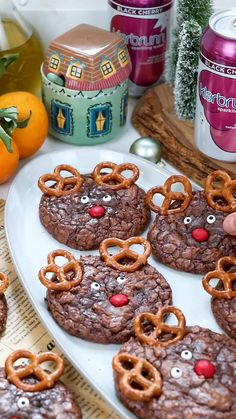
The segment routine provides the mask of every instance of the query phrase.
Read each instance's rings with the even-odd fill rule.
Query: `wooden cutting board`
[[[163,158],[172,165],[187,176],[202,186],[204,181],[208,174],[215,170],[222,169],[226,170],[232,178],[236,179],[236,163],[226,163],[209,158],[197,150],[194,145],[194,123],[184,120],[179,120],[176,116],[174,108],[173,96],[171,87],[165,84],[162,84],[147,91],[138,101],[132,116],[132,124],[137,129],[141,136],[151,137],[161,142],[162,154]]]

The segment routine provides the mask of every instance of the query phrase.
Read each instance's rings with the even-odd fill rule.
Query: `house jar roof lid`
[[[59,83],[70,89],[77,90],[98,90],[110,88],[122,82],[128,78],[131,72],[131,64],[128,51],[121,35],[117,33],[110,32],[100,28],[86,24],[82,24],[75,27],[58,37],[49,44],[43,67],[44,74],[51,80],[59,81]]]

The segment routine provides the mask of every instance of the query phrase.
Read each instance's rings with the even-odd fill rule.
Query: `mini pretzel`
[[[8,287],[9,285],[9,280],[7,276],[7,275],[2,272],[0,272],[0,294],[4,293]]]
[[[118,374],[119,384],[119,388],[122,394],[126,397],[133,400],[144,401],[149,401],[153,398],[160,395],[162,386],[162,380],[160,374],[154,366],[146,360],[126,353],[120,353],[113,358],[112,364],[114,371]],[[132,368],[130,369],[125,368],[126,363],[132,364]],[[133,384],[138,385],[138,389],[131,385]],[[143,372],[147,372],[147,376],[144,376]]]
[[[6,375],[9,382],[13,384],[17,387],[26,392],[35,392],[42,391],[49,388],[53,387],[55,383],[62,374],[64,369],[64,364],[62,359],[58,354],[51,352],[47,352],[41,353],[37,355],[30,351],[26,350],[16,350],[6,359],[5,366]],[[50,373],[44,370],[40,366],[40,364],[47,361],[51,361],[56,363],[56,368],[54,372]],[[18,368],[14,368],[14,363],[21,358],[26,358],[30,360],[29,364]],[[21,380],[31,376],[38,378],[38,382],[34,384],[27,383]]]
[[[43,285],[47,287],[49,290],[60,291],[69,291],[70,289],[79,285],[82,279],[82,268],[80,262],[74,258],[74,256],[69,252],[65,250],[59,249],[60,250],[55,250],[49,253],[47,259],[48,265],[41,268],[38,274],[39,279]],[[57,265],[55,262],[55,257],[62,256],[68,260],[68,262],[61,266]],[[47,273],[54,273],[56,276],[59,283],[54,282],[48,279],[46,276]],[[73,276],[73,280],[68,280],[68,275],[67,275],[69,271],[73,271],[74,275]]]
[[[232,265],[236,267],[236,257],[223,257],[219,259],[216,265],[216,270],[210,272],[204,276],[203,281],[203,286],[206,291],[211,295],[216,298],[223,299],[229,299],[236,298],[236,290],[233,289],[233,284],[236,279],[236,272],[228,272],[225,270],[226,266]],[[209,284],[212,279],[217,279],[223,282],[223,290],[218,290],[214,288]]]
[[[161,308],[156,315],[149,313],[142,313],[137,316],[134,321],[134,327],[135,333],[140,342],[151,346],[166,347],[177,342],[177,341],[182,340],[186,332],[186,323],[185,318],[182,312],[178,309],[170,306]],[[178,326],[168,325],[163,322],[163,317],[168,313],[173,313],[176,317],[178,321]],[[143,330],[142,324],[145,320],[151,323],[154,329],[149,335],[145,334]],[[167,334],[172,334],[177,335],[172,339],[161,341],[157,339],[163,332]]]
[[[235,199],[236,191],[236,180],[232,180],[230,176],[226,172],[219,170],[212,172],[207,178],[205,185],[205,195],[208,203],[213,209],[229,213],[236,211],[236,197]],[[219,203],[221,202],[216,202],[215,198],[223,198],[227,204]],[[216,180],[220,181],[222,185],[213,185]]]
[[[45,174],[40,177],[38,181],[38,185],[42,192],[46,195],[59,197],[69,195],[79,191],[82,185],[84,180],[78,171],[74,167],[64,164],[62,164],[57,166],[52,174]],[[60,175],[61,171],[66,171],[72,174],[72,177],[64,177]],[[46,186],[46,182],[55,180],[55,184],[53,188]],[[65,187],[69,185],[73,187],[67,189]]]
[[[155,187],[151,189],[147,192],[147,202],[150,207],[153,211],[162,215],[167,215],[179,213],[185,210],[188,206],[192,198],[192,188],[191,184],[187,178],[183,176],[177,175],[173,175],[167,179],[163,186]],[[161,207],[157,206],[153,201],[154,194],[161,194],[164,198]],[[181,183],[184,187],[184,192],[175,192],[171,190],[172,185],[176,183]],[[170,206],[173,201],[181,201],[180,207],[171,209]]]
[[[118,190],[128,188],[139,178],[139,170],[137,166],[133,164],[129,163],[125,163],[117,165],[117,164],[110,162],[102,162],[95,167],[93,173],[93,177],[96,183],[103,186],[109,186],[110,189],[114,190]],[[120,174],[126,170],[130,170],[134,173],[130,178],[126,178]],[[108,168],[112,169],[112,173],[101,173],[101,169]]]
[[[102,241],[99,249],[101,257],[105,262],[107,266],[111,267],[120,271],[127,272],[133,272],[139,269],[148,262],[147,260],[151,253],[151,246],[149,242],[142,237],[138,236],[139,237],[132,237],[126,240],[122,240],[117,238],[109,238]],[[144,246],[144,254],[139,254],[130,249],[130,245],[131,246],[135,244],[140,244]],[[108,252],[108,248],[114,246],[119,246],[122,250],[114,255],[110,255]],[[126,258],[130,259],[135,262],[131,264],[122,264],[118,261]]]

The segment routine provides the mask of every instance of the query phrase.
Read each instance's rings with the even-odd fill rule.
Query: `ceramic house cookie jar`
[[[51,42],[41,69],[42,83],[42,97],[50,117],[50,133],[59,139],[66,142],[81,145],[95,145],[113,139],[125,124],[127,112],[128,80],[131,70],[131,65],[127,49],[121,35],[85,24],[81,24],[60,36]]]

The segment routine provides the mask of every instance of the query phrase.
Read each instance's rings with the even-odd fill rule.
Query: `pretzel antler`
[[[117,164],[110,162],[102,162],[95,167],[92,175],[96,183],[103,186],[109,186],[110,189],[115,190],[126,189],[130,187],[137,180],[139,176],[139,170],[137,166],[133,164],[129,163],[125,163],[117,165]],[[134,173],[130,178],[126,178],[120,174],[128,169]],[[105,168],[112,169],[112,172],[107,174],[100,172]]]
[[[118,374],[119,388],[122,394],[126,397],[133,400],[144,401],[148,402],[153,398],[159,396],[161,392],[162,384],[162,380],[160,374],[154,366],[146,360],[126,353],[120,353],[113,358],[112,364],[114,371]],[[129,365],[129,368],[126,368],[126,365]]]
[[[216,270],[210,272],[205,275],[202,282],[205,290],[211,295],[216,298],[223,299],[229,299],[236,298],[236,290],[234,290],[233,285],[236,280],[236,268],[234,272],[230,272],[224,268],[231,266],[236,266],[236,257],[223,257],[218,260],[216,266]],[[217,289],[211,286],[209,282],[213,279],[217,279],[222,281],[223,286],[223,290]]]
[[[82,267],[79,261],[75,259],[73,255],[69,252],[65,250],[59,249],[53,251],[49,253],[47,259],[48,265],[41,268],[38,274],[39,279],[44,286],[51,290],[58,291],[69,291],[70,289],[79,285],[82,279]],[[66,258],[68,262],[61,266],[57,265],[55,262],[55,258],[60,256]],[[46,277],[47,273],[52,273],[56,275],[58,282],[54,282],[50,280]],[[73,279],[68,280],[68,273],[73,270]]]
[[[2,272],[0,272],[0,294],[3,294],[5,292],[9,285],[9,280],[7,276],[7,275]]]
[[[41,353],[37,355],[30,351],[24,350],[16,350],[6,359],[5,366],[6,375],[9,382],[26,392],[35,392],[44,390],[53,387],[55,383],[62,374],[64,369],[64,364],[62,358],[58,355],[56,353],[50,352]],[[40,368],[40,364],[47,361],[51,361],[56,364],[56,368],[54,372],[50,373]],[[25,358],[30,360],[29,364],[25,366],[21,366],[18,368],[14,368],[14,363],[21,358]],[[32,375],[37,378],[38,382],[34,384],[27,383],[23,381],[23,379],[32,376]]]
[[[148,345],[153,346],[166,347],[177,342],[177,341],[182,340],[186,332],[186,323],[185,318],[183,314],[180,310],[175,307],[167,306],[160,309],[156,315],[149,313],[142,313],[137,316],[134,321],[134,327],[135,333],[140,342]],[[168,325],[163,322],[163,317],[170,313],[174,314],[178,321],[178,326]],[[151,323],[153,327],[153,331],[148,335],[144,333],[142,323],[147,322]],[[173,334],[176,336],[173,338],[165,341],[161,341],[157,338],[163,333],[169,334]]]
[[[230,176],[226,172],[221,170],[217,170],[212,173],[207,177],[205,185],[205,195],[208,203],[212,208],[216,210],[221,211],[228,213],[235,212],[236,210],[236,180],[232,180]],[[220,202],[220,198],[221,198],[223,202]],[[217,203],[217,198],[219,199]],[[218,183],[215,182],[218,181]]]
[[[179,213],[185,210],[188,206],[192,198],[192,188],[191,184],[187,178],[183,176],[179,175],[173,175],[167,179],[163,186],[159,186],[151,188],[147,193],[147,202],[150,207],[153,211],[162,215],[167,215]],[[153,201],[153,197],[157,194],[161,194],[164,198],[161,207],[157,206]],[[170,189],[176,183],[181,183],[184,187],[184,192],[175,192]],[[181,203],[178,208],[170,208],[170,206],[173,201],[180,201]]]
[[[45,174],[40,177],[38,181],[38,185],[42,192],[46,195],[59,197],[69,195],[79,191],[84,181],[84,180],[78,171],[74,167],[64,164],[62,164],[57,166],[52,174]],[[61,176],[61,171],[65,171],[71,173],[73,177],[65,177]],[[46,182],[50,181],[54,181],[55,183],[54,187],[50,187],[46,186]],[[68,189],[66,189],[67,186],[72,186]]]
[[[117,238],[109,238],[102,241],[99,248],[101,259],[105,260],[106,265],[123,272],[133,272],[139,269],[147,263],[147,260],[151,253],[151,247],[150,243],[141,236],[133,237],[126,240],[122,240]],[[137,253],[130,249],[130,245],[131,246],[135,244],[139,244],[144,246],[144,253],[142,254]],[[108,248],[113,246],[117,246],[122,249],[122,250],[114,255],[110,255],[108,252]],[[126,258],[130,259],[135,262],[131,264],[122,264],[118,262],[121,260],[126,259]]]

